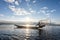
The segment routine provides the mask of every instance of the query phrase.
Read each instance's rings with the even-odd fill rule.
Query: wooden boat
[[[39,25],[38,27],[34,26],[33,28],[33,26],[29,27],[18,25],[15,24],[16,27],[17,25],[17,28],[24,28],[33,29],[37,29],[45,27],[45,25]]]

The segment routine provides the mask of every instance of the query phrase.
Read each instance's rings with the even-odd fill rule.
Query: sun
[[[27,16],[27,17],[24,18],[24,21],[27,23],[33,22],[35,20],[32,18]]]
[[[25,18],[26,22],[30,22],[31,19],[28,17]]]

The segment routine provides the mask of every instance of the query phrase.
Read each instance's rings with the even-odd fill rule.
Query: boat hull
[[[24,26],[14,25],[18,27],[16,28],[24,28],[33,29],[37,29],[45,27],[45,25],[40,26],[38,27],[34,26],[33,28],[33,26],[29,27]]]

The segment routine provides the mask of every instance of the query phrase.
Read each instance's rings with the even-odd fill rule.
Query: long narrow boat
[[[29,27],[18,25],[15,24],[16,27],[17,25],[17,28],[24,28],[33,29],[37,29],[45,27],[45,25],[42,25],[38,27],[34,26],[35,27],[31,26],[31,28],[29,25]]]

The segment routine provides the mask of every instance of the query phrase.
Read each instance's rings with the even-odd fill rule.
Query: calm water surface
[[[37,29],[14,29],[15,26],[13,25],[0,25],[0,40],[60,40],[60,26],[47,26],[39,30]]]

